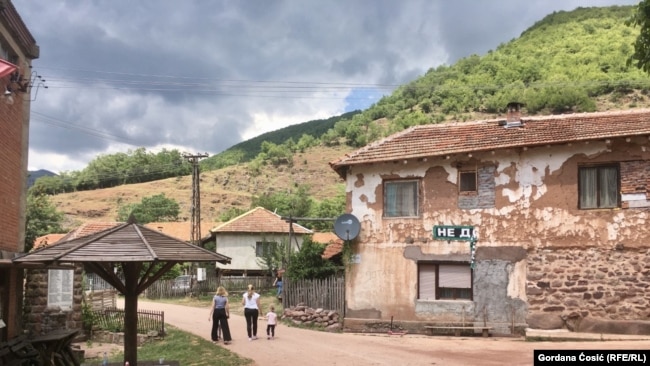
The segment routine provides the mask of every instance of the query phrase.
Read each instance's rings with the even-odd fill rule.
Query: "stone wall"
[[[297,325],[312,326],[322,328],[328,331],[338,331],[342,329],[340,322],[341,318],[337,312],[332,310],[326,310],[321,308],[315,309],[309,307],[304,304],[300,304],[296,306],[284,309],[281,319],[291,322]]]
[[[580,326],[597,322],[611,325],[612,333],[619,333],[628,329],[646,329],[640,332],[646,332],[650,330],[644,323],[650,323],[650,249],[626,249],[623,244],[611,249],[599,248],[569,249],[541,249],[530,252],[528,256],[527,293],[529,308],[528,323],[531,328],[546,329],[565,328],[576,331],[587,331]],[[614,329],[617,323],[642,323],[642,328],[625,327],[621,330]],[[607,326],[600,331],[607,332]]]
[[[48,307],[48,270],[28,270],[26,276],[25,284],[24,309],[24,327],[31,335],[38,335],[45,334],[57,329],[82,329],[82,309],[83,291],[82,287],[83,269],[81,266],[76,266],[74,272],[74,279],[73,302],[71,310],[64,310],[59,307]]]

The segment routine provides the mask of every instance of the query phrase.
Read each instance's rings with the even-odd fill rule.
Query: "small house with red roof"
[[[291,250],[298,250],[302,243],[305,235],[312,235],[312,231],[300,225],[286,221],[279,215],[262,207],[257,207],[245,213],[213,228],[210,232],[216,243],[216,251],[231,258],[230,265],[216,264],[224,275],[237,275],[256,276],[268,274],[269,270],[262,259],[265,252],[273,245],[284,243],[290,244]]]
[[[516,104],[504,119],[414,126],[364,147],[329,164],[345,180],[349,212],[360,220],[361,232],[352,245],[353,258],[346,272],[346,328],[362,330],[383,322],[388,325],[393,319],[414,332],[425,332],[425,327],[464,324],[489,327],[491,332],[508,333],[528,328],[563,329],[586,332],[650,334],[650,301],[647,290],[650,284],[650,109],[526,117],[522,117]]]

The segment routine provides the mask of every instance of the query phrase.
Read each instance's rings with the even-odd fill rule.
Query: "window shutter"
[[[418,298],[424,300],[435,300],[435,292],[436,270],[436,264],[419,264],[419,294]]]
[[[439,265],[439,287],[444,288],[471,288],[471,269],[469,264],[465,264],[461,265]]]

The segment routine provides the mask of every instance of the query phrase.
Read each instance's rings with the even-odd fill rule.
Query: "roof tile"
[[[289,233],[289,223],[276,214],[262,207],[257,207],[212,229],[211,233]],[[311,234],[312,231],[298,224],[293,224],[293,232],[297,234]]]
[[[343,177],[345,167],[354,165],[447,155],[509,148],[555,144],[619,137],[650,135],[650,109],[631,109],[631,110],[530,117],[521,118],[523,125],[519,127],[506,127],[498,123],[506,119],[499,119],[469,122],[461,122],[415,126],[368,145],[329,163]]]

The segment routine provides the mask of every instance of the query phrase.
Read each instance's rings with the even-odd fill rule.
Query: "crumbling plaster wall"
[[[451,157],[383,163],[352,167],[347,180],[348,203],[350,210],[361,222],[361,233],[354,247],[358,260],[349,270],[347,296],[348,316],[370,315],[385,319],[394,314],[413,320],[434,318],[440,308],[417,301],[417,260],[428,260],[439,256],[469,259],[469,245],[465,242],[450,243],[432,240],[432,230],[434,225],[470,225],[476,228],[479,236],[477,255],[484,248],[520,248],[526,252],[541,248],[569,249],[579,247],[593,247],[609,251],[622,241],[629,248],[647,247],[650,242],[648,231],[637,228],[647,226],[648,210],[578,210],[577,185],[579,164],[603,163],[636,160],[650,160],[647,137],[640,137],[627,141],[620,139],[609,142],[578,142],[572,144],[515,149]],[[500,301],[483,296],[479,288],[475,286],[475,315],[482,311],[481,307],[502,307],[496,316],[501,321],[521,321],[526,310],[527,261],[525,256],[516,260],[498,258],[478,257],[474,282],[479,278],[492,284],[486,295],[499,288]],[[458,209],[458,166],[473,166],[494,166],[496,199],[494,208],[472,209]],[[421,178],[420,216],[416,218],[382,218],[383,180]],[[461,301],[451,312],[458,314],[463,305]],[[509,308],[510,316],[502,309]],[[421,255],[412,255],[414,249]]]

